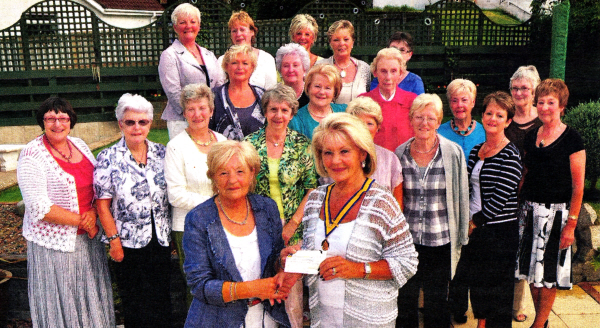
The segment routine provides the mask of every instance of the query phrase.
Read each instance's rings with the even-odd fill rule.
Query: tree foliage
[[[595,188],[597,181],[600,176],[600,100],[580,104],[568,111],[564,118],[564,122],[578,131],[583,139],[586,152],[586,179],[590,181],[592,190]]]

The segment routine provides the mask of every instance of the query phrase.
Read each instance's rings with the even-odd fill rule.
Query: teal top
[[[305,135],[312,141],[313,131],[319,124],[319,122],[315,121],[310,114],[308,110],[308,105],[305,105],[298,110],[297,114],[293,117],[288,126],[291,129],[299,132]],[[334,113],[341,112],[345,112],[347,105],[345,104],[339,104],[331,103],[331,108]]]
[[[453,131],[451,124],[451,120],[439,126],[437,131],[441,135],[447,139],[456,143],[462,148],[466,162],[468,159],[471,149],[475,146],[481,143],[485,142],[486,138],[485,131],[483,127],[479,122],[475,122],[475,126],[473,130],[469,135],[465,136],[460,135]]]

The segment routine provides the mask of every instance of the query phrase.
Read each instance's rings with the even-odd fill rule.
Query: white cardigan
[[[184,230],[185,217],[190,210],[213,196],[212,185],[210,180],[206,174],[208,169],[207,164],[207,155],[199,151],[194,142],[190,137],[188,133],[181,133],[167,143],[164,169],[167,185],[168,199],[172,206],[172,230],[183,232]],[[228,139],[221,134],[214,132],[218,142]]]
[[[78,226],[54,224],[43,220],[45,215],[49,213],[52,205],[56,205],[75,213],[79,213],[78,198],[74,177],[63,170],[44,145],[42,135],[28,143],[21,153],[19,158],[17,172],[18,182],[25,205],[25,212],[23,222],[23,235],[25,239],[44,247],[65,252],[74,252]],[[90,150],[83,140],[77,138],[67,137],[94,166],[97,162]]]

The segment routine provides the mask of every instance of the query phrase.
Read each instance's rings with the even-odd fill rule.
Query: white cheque
[[[285,272],[291,273],[314,274],[318,274],[318,270],[321,263],[326,257],[327,253],[326,251],[318,250],[298,250],[297,252],[287,257],[285,267]]]

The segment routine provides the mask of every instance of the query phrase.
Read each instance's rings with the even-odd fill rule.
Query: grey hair
[[[178,18],[183,15],[196,16],[198,20],[199,23],[201,23],[201,14],[198,8],[191,4],[187,3],[183,3],[183,4],[178,5],[174,10],[171,15],[171,20],[173,25],[176,25],[177,23]]]
[[[205,98],[208,100],[208,104],[211,111],[214,111],[214,95],[210,88],[205,84],[203,83],[187,84],[182,90],[180,96],[180,104],[184,111],[186,107],[189,102],[195,100],[199,100]]]
[[[423,110],[427,107],[431,105],[434,109],[438,120],[438,124],[440,124],[443,118],[443,106],[441,98],[436,94],[430,94],[424,93],[414,98],[413,102],[409,111],[409,118],[411,119],[419,112]]]
[[[284,57],[288,55],[296,55],[300,57],[305,74],[310,68],[310,58],[308,53],[305,48],[300,45],[296,43],[289,43],[282,46],[277,50],[276,55],[276,67],[278,72],[281,72],[281,68],[282,62]]]
[[[126,111],[130,110],[135,112],[142,113],[146,113],[148,119],[152,121],[154,113],[153,106],[150,102],[140,95],[127,93],[120,97],[115,112],[116,118],[121,121]]]
[[[522,79],[526,80],[531,84],[532,88],[532,94],[534,94],[537,87],[541,82],[541,79],[537,70],[535,66],[531,65],[526,66],[521,66],[518,68],[510,79],[509,88],[512,88],[512,84],[514,80]]]
[[[298,110],[299,105],[295,91],[290,87],[282,83],[278,83],[276,86],[271,89],[266,91],[263,95],[261,99],[261,104],[263,115],[266,115],[268,108],[268,104],[272,101],[280,103],[284,102],[287,103],[291,110],[293,116],[295,116]]]

